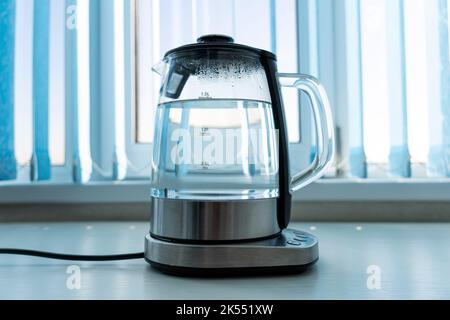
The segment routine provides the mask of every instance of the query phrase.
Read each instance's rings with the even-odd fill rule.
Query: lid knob
[[[200,43],[234,43],[234,39],[232,37],[224,35],[206,35],[199,38],[198,38],[197,42]]]

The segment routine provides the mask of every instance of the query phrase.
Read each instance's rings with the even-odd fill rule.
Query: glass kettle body
[[[162,62],[153,69],[161,75],[162,83],[155,125],[151,183],[151,195],[153,200],[152,221],[152,234],[163,238],[202,241],[220,241],[253,239],[274,236],[287,226],[290,218],[291,194],[322,176],[332,161],[334,150],[332,118],[326,93],[316,79],[303,75],[277,74],[276,56],[269,52],[233,43],[230,37],[213,35],[200,38],[197,44],[189,45],[169,51]],[[283,104],[280,92],[281,85],[295,87],[305,92],[311,101],[317,132],[317,155],[310,167],[295,175],[291,175],[289,168],[288,141]]]

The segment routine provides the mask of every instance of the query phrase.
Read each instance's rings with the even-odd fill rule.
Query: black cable
[[[125,260],[140,259],[144,258],[144,252],[124,254],[110,255],[79,255],[63,254],[31,250],[22,249],[18,249],[0,248],[0,254],[15,255],[21,255],[39,257],[43,258],[59,260],[78,261],[116,261]]]

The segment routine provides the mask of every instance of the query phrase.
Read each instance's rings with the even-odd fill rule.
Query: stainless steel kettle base
[[[301,272],[318,261],[318,241],[316,237],[308,233],[290,229],[286,229],[278,237],[262,241],[225,244],[186,244],[159,240],[147,235],[145,249],[145,259],[155,268],[163,272],[177,275],[206,277],[211,276],[250,275],[295,273]]]

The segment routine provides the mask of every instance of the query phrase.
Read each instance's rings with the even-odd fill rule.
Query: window
[[[195,41],[201,35],[215,33],[232,35],[235,41],[275,52],[278,56],[280,73],[308,73],[320,79],[329,94],[336,124],[338,155],[334,169],[327,176],[324,183],[374,181],[394,182],[441,181],[450,175],[450,67],[448,10],[449,0],[175,0],[128,0],[106,1],[72,0],[33,0],[17,0],[15,13],[9,10],[9,20],[1,21],[2,32],[8,32],[15,44],[5,48],[5,54],[15,53],[14,108],[7,104],[0,107],[7,116],[0,120],[0,177],[1,183],[40,181],[55,182],[85,182],[148,179],[150,168],[154,114],[158,99],[160,78],[150,70],[169,49]],[[305,168],[314,152],[314,132],[307,100],[295,90],[284,90],[293,170]]]
[[[361,26],[362,68],[364,128],[364,143],[367,160],[374,170],[370,174],[378,175],[383,174],[377,167],[395,176],[407,177],[448,176],[448,156],[436,154],[435,148],[442,150],[446,148],[444,142],[446,117],[449,109],[448,90],[449,68],[447,2],[414,0],[400,1],[386,1],[362,0],[361,5]],[[436,161],[446,162],[443,168],[436,168]],[[390,164],[390,170],[385,169],[386,164]]]
[[[194,43],[200,36],[208,34],[226,34],[232,36],[236,42],[241,43],[271,51],[279,52],[279,65],[280,71],[294,73],[298,71],[296,8],[296,0],[284,0],[280,1],[262,0],[237,1],[233,0],[218,1],[200,0],[171,0],[165,1],[155,0],[149,1],[137,0],[137,37],[138,49],[137,53],[138,69],[137,84],[138,88],[137,119],[137,141],[143,143],[152,143],[152,128],[154,109],[157,104],[160,80],[158,76],[151,73],[152,66],[162,59],[164,53],[183,44]],[[298,94],[296,90],[288,89],[285,93],[286,105],[289,111],[289,135],[292,142],[299,142],[299,131]]]

